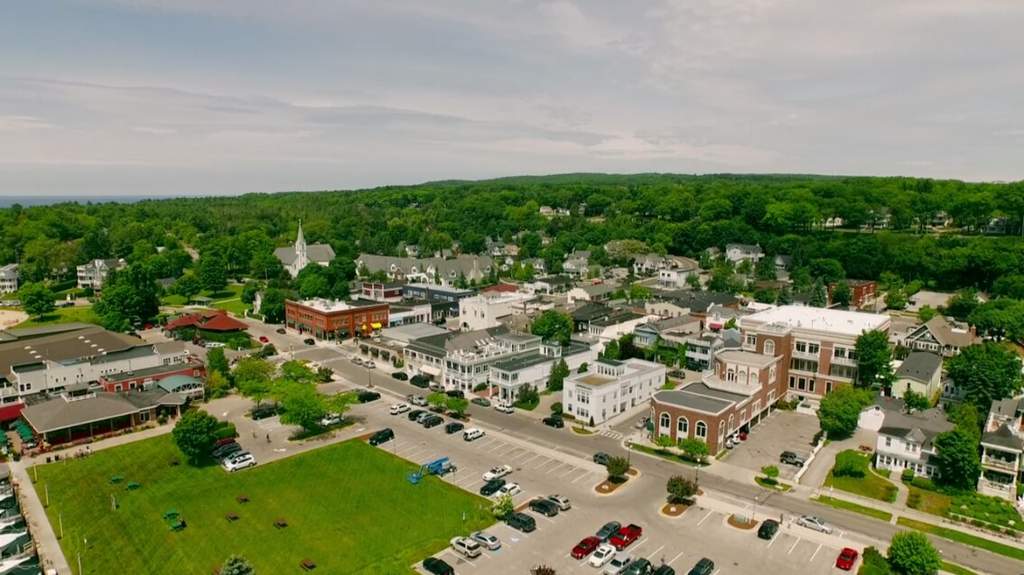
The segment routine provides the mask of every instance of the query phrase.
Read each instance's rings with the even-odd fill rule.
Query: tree
[[[176,424],[172,432],[172,437],[175,443],[192,465],[198,464],[209,456],[216,440],[216,432],[220,424],[216,418],[202,410],[192,409],[185,413]]]
[[[548,390],[553,391],[561,391],[563,388],[564,379],[570,375],[570,369],[563,358],[556,362],[552,369],[548,379],[547,386]]]
[[[498,519],[504,519],[514,512],[515,506],[511,495],[500,495],[492,506],[492,514]]]
[[[223,376],[228,376],[230,373],[230,369],[228,361],[226,358],[223,348],[214,348],[207,351],[206,364],[208,374],[215,372],[219,373]]]
[[[317,374],[302,360],[290,360],[283,363],[280,368],[282,377],[291,381],[303,383],[314,383],[317,379]]]
[[[971,314],[980,304],[976,291],[970,288],[966,288],[959,291],[949,300],[945,309],[946,314],[962,321],[967,319]]]
[[[936,453],[931,459],[939,472],[936,481],[941,484],[957,489],[966,490],[974,490],[981,471],[979,452],[979,445],[975,436],[962,429],[955,429],[936,435],[934,442]]]
[[[918,318],[921,323],[926,323],[932,319],[936,316],[938,312],[933,308],[927,305],[923,305],[918,311]]]
[[[233,555],[229,557],[220,570],[220,575],[255,575],[256,571],[246,559],[240,556]]]
[[[456,417],[461,418],[465,413],[469,406],[469,402],[467,399],[459,397],[449,397],[447,403],[447,409],[455,414]]]
[[[866,387],[880,386],[884,389],[890,388],[895,378],[892,368],[892,351],[886,333],[878,330],[873,330],[862,334],[857,338],[855,349],[858,364],[857,381],[858,385]]]
[[[613,340],[607,343],[603,351],[602,356],[607,359],[617,360],[620,359],[620,353],[619,344],[617,340]]]
[[[780,473],[779,468],[775,465],[766,465],[761,468],[761,471],[764,475],[766,477],[773,480],[777,479]]]
[[[263,315],[265,323],[278,324],[283,322],[285,318],[285,295],[282,290],[274,288],[269,288],[263,294],[259,312]]]
[[[841,280],[833,286],[831,299],[834,304],[840,307],[846,308],[850,306],[852,299],[852,290],[847,282]]]
[[[654,441],[656,445],[662,448],[668,448],[676,446],[676,441],[668,434],[659,434]]]
[[[610,479],[619,479],[624,478],[629,468],[629,462],[626,458],[618,456],[611,456],[606,463],[606,469]]]
[[[884,300],[887,308],[896,310],[903,309],[907,306],[908,301],[908,297],[902,282],[890,286],[885,295]]]
[[[443,410],[447,405],[449,397],[443,392],[433,392],[427,396],[426,400],[429,405],[437,410]]]
[[[240,298],[243,303],[250,304],[254,302],[256,294],[261,290],[261,286],[259,283],[252,281],[247,281],[243,287]]]
[[[55,296],[53,292],[42,283],[27,283],[19,290],[19,298],[22,304],[24,311],[33,317],[39,317],[47,313],[52,312],[55,308]]]
[[[776,300],[776,305],[789,305],[793,303],[793,298],[791,289],[787,286],[783,286],[779,291]]]
[[[699,463],[703,463],[709,452],[707,444],[699,439],[691,438],[683,438],[678,441],[679,448],[690,457],[690,458]]]
[[[242,394],[255,400],[258,407],[264,398],[270,394],[271,388],[271,378],[275,370],[274,366],[265,360],[253,357],[248,357],[240,360],[236,365],[232,373],[236,384]]]
[[[922,394],[911,390],[906,390],[903,394],[902,399],[908,411],[922,411],[928,409],[930,406],[929,398]]]
[[[104,326],[113,331],[127,331],[146,322],[153,320],[159,312],[159,289],[150,271],[143,266],[131,265],[122,270],[110,272],[103,288],[102,296],[94,307]]]
[[[698,492],[698,487],[696,482],[679,475],[676,475],[669,478],[666,487],[668,494],[668,499],[669,503],[676,504],[689,503]]]
[[[1021,360],[1017,355],[1003,345],[993,342],[985,342],[979,345],[968,346],[947,362],[947,373],[966,400],[975,405],[980,413],[987,413],[992,402],[1012,397],[1018,393],[1021,388]]]
[[[828,295],[824,284],[821,278],[819,276],[814,282],[808,303],[810,306],[822,308],[827,307],[828,303]]]
[[[230,382],[225,375],[218,371],[210,371],[207,376],[205,384],[206,390],[206,394],[208,398],[218,398],[227,395],[230,388]]]
[[[651,289],[639,284],[633,284],[629,287],[628,294],[628,299],[631,301],[645,301],[651,298],[652,294]]]
[[[327,413],[326,403],[323,396],[313,386],[300,383],[288,382],[283,385],[278,397],[283,408],[283,412],[280,418],[282,423],[301,426],[306,432],[320,429],[320,422]]]
[[[552,310],[546,310],[531,324],[531,333],[544,339],[556,341],[564,346],[569,344],[573,330],[573,322],[571,317],[567,314]]]
[[[851,386],[845,385],[836,388],[821,400],[818,415],[821,429],[828,434],[829,439],[838,440],[850,437],[856,429],[861,410],[870,402],[871,394],[866,390],[857,389]]]
[[[171,291],[176,294],[183,296],[187,299],[190,299],[201,291],[202,287],[198,279],[193,273],[186,273],[177,279],[171,287]]]
[[[893,535],[888,552],[888,557],[890,565],[895,572],[904,575],[932,575],[938,572],[942,562],[939,554],[925,535],[915,531],[903,531]]]
[[[226,265],[224,259],[216,255],[204,255],[200,260],[197,269],[199,282],[203,289],[213,293],[221,291],[226,287],[227,279]]]
[[[588,363],[586,362],[582,362],[577,370],[577,373],[586,373],[588,370]]]

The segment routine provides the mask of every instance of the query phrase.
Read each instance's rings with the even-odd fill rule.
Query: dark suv
[[[799,467],[803,467],[806,461],[804,458],[793,452],[789,451],[783,451],[780,456],[780,461],[781,463],[793,465]]]
[[[253,408],[250,414],[253,420],[258,420],[268,418],[277,415],[278,410],[276,405],[272,404],[262,404]]]
[[[689,575],[710,575],[714,572],[715,566],[713,561],[707,558],[702,558],[697,563],[689,572]]]
[[[445,427],[445,432],[448,434],[453,434],[463,430],[465,426],[463,423],[457,422],[449,422]]]
[[[552,415],[554,416],[547,417],[543,419],[543,423],[548,426],[559,429],[564,428],[564,421],[562,417]]]
[[[506,484],[506,480],[501,478],[494,479],[485,483],[479,490],[480,495],[487,497],[494,495],[502,487]]]
[[[423,560],[423,568],[429,573],[433,575],[454,575],[455,573],[454,569],[447,563],[443,560],[433,557],[429,557]]]
[[[366,403],[370,402],[375,401],[381,398],[381,394],[377,392],[366,390],[368,391],[360,391],[357,396],[358,401],[361,403]]]
[[[432,415],[424,420],[422,424],[424,428],[431,428],[441,424],[444,420],[441,416]]]
[[[758,530],[758,537],[767,540],[771,540],[777,532],[779,528],[779,522],[772,519],[766,519],[761,524]]]
[[[375,433],[370,437],[369,442],[370,445],[376,446],[391,440],[395,437],[393,430],[389,428],[385,428]]]
[[[522,532],[527,533],[534,531],[536,528],[536,521],[530,516],[520,512],[512,512],[506,519],[506,523],[511,527]]]
[[[548,517],[552,517],[557,515],[559,511],[558,505],[552,501],[542,498],[531,500],[528,507],[533,511],[539,513]]]
[[[606,465],[608,462],[610,456],[604,452],[598,452],[593,455],[593,460],[595,464],[602,465]]]

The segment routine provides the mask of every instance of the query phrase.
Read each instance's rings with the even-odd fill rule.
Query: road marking
[[[528,459],[521,462],[520,461],[520,465],[524,465],[529,462],[536,458],[542,456],[539,453],[534,455]]]
[[[812,562],[817,554],[820,550],[822,546],[822,544],[819,544],[818,548],[817,548],[808,561],[808,562]]]
[[[699,526],[705,522],[714,512],[710,511],[698,522],[697,526]]]
[[[773,537],[766,547],[766,549],[770,549],[774,544],[777,540],[781,538],[781,535]]]
[[[797,539],[787,552],[787,555],[792,553],[792,552],[802,539],[798,538]]]
[[[573,484],[577,483],[580,479],[591,476],[591,472],[587,472],[581,475],[572,481]],[[588,470],[583,470],[586,471]]]
[[[488,453],[490,453],[504,447],[507,447],[504,443],[500,442],[495,442],[497,445],[492,449],[487,449]]]
[[[668,565],[672,565],[674,563],[684,555],[684,553],[683,552],[679,552],[673,559],[668,562]]]
[[[644,544],[649,541],[649,538],[642,538],[644,539],[637,540],[632,546],[632,551],[634,552],[640,547]]]
[[[559,478],[563,478],[579,470],[578,469],[578,468],[571,466],[570,467],[569,471],[559,476]]]
[[[662,545],[662,546],[658,548],[652,552],[648,553],[644,554],[647,555],[653,558],[657,557],[660,552],[664,549],[665,545]]]

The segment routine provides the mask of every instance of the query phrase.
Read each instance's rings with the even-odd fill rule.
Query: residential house
[[[0,294],[17,292],[19,288],[19,278],[18,263],[12,263],[0,267]]]
[[[124,259],[96,259],[84,264],[76,267],[77,277],[77,287],[80,289],[89,289],[100,292],[111,271],[123,269],[127,265]]]
[[[604,344],[620,339],[622,336],[633,333],[637,326],[644,323],[657,318],[657,316],[641,314],[626,310],[615,310],[610,315],[590,321],[588,332],[589,339]]]
[[[786,255],[776,255],[773,260],[775,268],[777,274],[783,274],[791,269],[793,260],[792,256]]]
[[[523,266],[532,266],[535,276],[545,276],[547,273],[547,268],[545,260],[542,258],[529,258],[522,261]]]
[[[492,265],[496,265],[489,256],[459,254],[456,258],[447,259],[438,257],[428,258],[415,258],[386,256],[362,253],[355,262],[360,274],[364,270],[371,273],[382,272],[391,280],[433,284],[444,286],[454,286],[463,282],[470,283],[479,282],[490,277]]]
[[[683,338],[683,342],[686,346],[686,365],[687,369],[703,371],[710,368],[712,360],[717,353],[725,349],[740,349],[742,342],[742,333],[736,329],[724,329],[719,331],[701,330]]]
[[[980,493],[1004,498],[1013,501],[1017,495],[1018,484],[1024,479],[1024,395],[993,402],[986,420],[981,440],[982,453],[981,457],[982,473],[979,478],[977,488]]]
[[[735,295],[722,292],[695,290],[678,290],[658,293],[658,299],[663,302],[670,302],[680,309],[686,310],[686,313],[691,313],[700,317],[704,317],[712,306],[721,306],[735,308],[739,307],[740,301]]]
[[[482,293],[478,295],[461,299],[459,303],[459,328],[466,331],[476,331],[499,326],[502,318],[513,315],[517,307],[521,307],[529,300],[534,300],[533,295],[516,291],[497,291],[499,292]]]
[[[567,256],[563,263],[563,272],[571,276],[578,278],[586,278],[589,272],[589,263],[590,251],[586,250],[575,250]]]
[[[894,411],[886,412],[883,424],[879,430],[876,442],[876,467],[880,469],[888,469],[899,475],[906,469],[914,470],[915,475],[930,478],[936,474],[936,468],[932,458],[937,454],[933,441],[938,434],[952,430],[955,426],[948,421],[944,412],[935,407],[921,412],[909,413]]]
[[[297,277],[300,271],[310,264],[328,266],[335,257],[334,249],[328,244],[306,244],[301,223],[299,222],[296,240],[292,247],[283,247],[275,249],[274,254],[292,278]]]
[[[904,392],[911,391],[922,395],[931,401],[937,398],[942,392],[941,378],[942,374],[942,358],[937,354],[930,352],[912,352],[904,359],[895,372],[895,381],[892,387],[892,396],[902,399]]]
[[[647,402],[666,380],[666,367],[660,364],[633,358],[622,361],[600,358],[590,365],[587,372],[574,374],[565,379],[562,395],[564,413],[591,425],[600,425],[612,418]]]
[[[751,264],[756,264],[765,255],[762,249],[759,245],[755,245],[736,243],[726,244],[725,255],[726,259],[734,264],[739,264],[748,260]]]
[[[574,331],[578,333],[589,333],[590,323],[595,320],[608,317],[614,311],[609,306],[600,303],[588,302],[572,310],[570,314],[573,320],[574,326]]]
[[[981,341],[970,327],[946,318],[941,315],[937,315],[922,325],[912,327],[899,343],[910,350],[932,352],[947,357],[955,356],[964,348]]]
[[[619,289],[618,284],[606,283],[593,283],[576,286],[570,289],[566,292],[568,304],[573,305],[580,302],[604,302],[609,300],[612,293]]]
[[[537,294],[552,294],[565,292],[571,288],[573,284],[573,280],[569,276],[561,275],[555,275],[553,276],[547,276],[535,279],[534,281],[525,283],[523,287],[528,293]]]
[[[686,315],[668,318],[652,319],[637,326],[634,330],[634,344],[638,347],[645,349],[653,348],[659,342],[666,347],[678,347],[685,344],[686,339],[695,334],[699,334],[702,328],[702,320],[691,315]]]

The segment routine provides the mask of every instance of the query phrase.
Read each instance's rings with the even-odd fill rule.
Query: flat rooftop
[[[866,331],[888,328],[891,319],[886,315],[870,313],[792,305],[785,305],[762,311],[740,318],[740,325],[751,324],[770,324],[783,325],[793,328],[830,332],[845,335],[856,336]]]
[[[717,356],[726,362],[732,362],[761,367],[765,367],[774,362],[775,358],[771,356],[747,351],[726,349],[719,352]]]
[[[333,300],[329,299],[315,298],[316,299],[298,300],[288,300],[289,302],[316,310],[325,313],[342,312],[369,306],[382,305],[388,305],[381,302],[370,300]]]
[[[584,384],[593,387],[597,387],[616,382],[617,378],[594,373],[589,373],[576,378],[575,379],[576,383]]]

